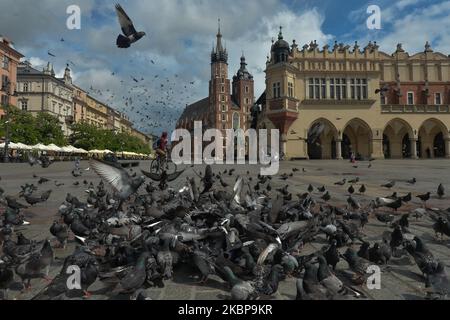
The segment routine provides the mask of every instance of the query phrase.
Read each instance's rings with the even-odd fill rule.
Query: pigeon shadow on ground
[[[408,256],[402,256],[402,257],[391,259],[389,262],[390,265],[395,266],[413,266],[414,264]]]
[[[227,286],[225,282],[221,282],[217,280],[210,277],[207,280],[204,284],[197,283],[201,279],[201,274],[196,269],[191,266],[178,266],[176,271],[173,277],[172,282],[176,284],[191,285],[200,288],[221,290],[226,291],[228,290]]]
[[[399,274],[412,280],[419,282],[424,282],[424,280],[422,276],[415,272],[410,270],[400,269],[392,269],[391,272]]]
[[[425,298],[417,295],[409,294],[402,294],[403,298],[408,301],[414,300],[418,301],[416,300],[425,300]]]

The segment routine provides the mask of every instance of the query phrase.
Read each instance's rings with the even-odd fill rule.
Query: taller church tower
[[[215,118],[213,122],[216,128],[220,130],[231,129],[229,122],[231,102],[230,99],[231,94],[230,89],[231,83],[228,74],[228,54],[226,48],[224,48],[222,41],[222,36],[220,28],[220,19],[219,21],[219,25],[216,44],[211,53],[211,78],[209,88],[209,95],[211,111]]]

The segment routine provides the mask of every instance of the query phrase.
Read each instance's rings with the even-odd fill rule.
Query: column
[[[342,153],[342,140],[337,140],[336,143],[336,159],[339,160],[343,160]]]
[[[445,157],[449,159],[450,159],[450,139],[446,139],[445,142]]]
[[[415,160],[419,159],[418,155],[417,144],[418,143],[418,139],[410,139],[411,147],[411,159],[415,159]]]
[[[282,134],[280,138],[281,142],[281,149],[282,155],[283,153],[285,158],[287,161],[287,136],[286,134]]]
[[[372,139],[371,143],[372,145],[372,150],[371,157],[375,159],[384,159],[383,144],[383,140],[381,139]]]

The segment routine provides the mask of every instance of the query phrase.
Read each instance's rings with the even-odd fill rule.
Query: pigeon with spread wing
[[[139,190],[140,186],[144,183],[145,177],[138,177],[133,179],[124,169],[96,160],[90,160],[90,166],[101,178],[109,183],[117,192],[121,200],[126,200],[133,194]]]
[[[116,4],[116,11],[119,21],[123,34],[124,35],[120,34],[117,39],[116,43],[119,48],[129,48],[132,44],[136,42],[147,34],[144,32],[137,32],[134,26],[132,21],[121,6],[122,5]]]

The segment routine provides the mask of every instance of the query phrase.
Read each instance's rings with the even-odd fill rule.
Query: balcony
[[[73,124],[74,122],[74,117],[72,116],[66,116],[65,119],[66,124]]]
[[[450,114],[450,105],[382,105],[382,113],[385,114]]]
[[[270,111],[281,111],[286,110],[292,112],[298,112],[297,106],[299,101],[297,99],[290,97],[281,97],[283,98],[279,98],[273,99],[268,101]]]
[[[302,105],[310,106],[323,105],[333,105],[354,106],[371,106],[375,104],[377,100],[365,99],[360,100],[356,99],[344,99],[340,100],[334,99],[306,99],[302,101]]]

